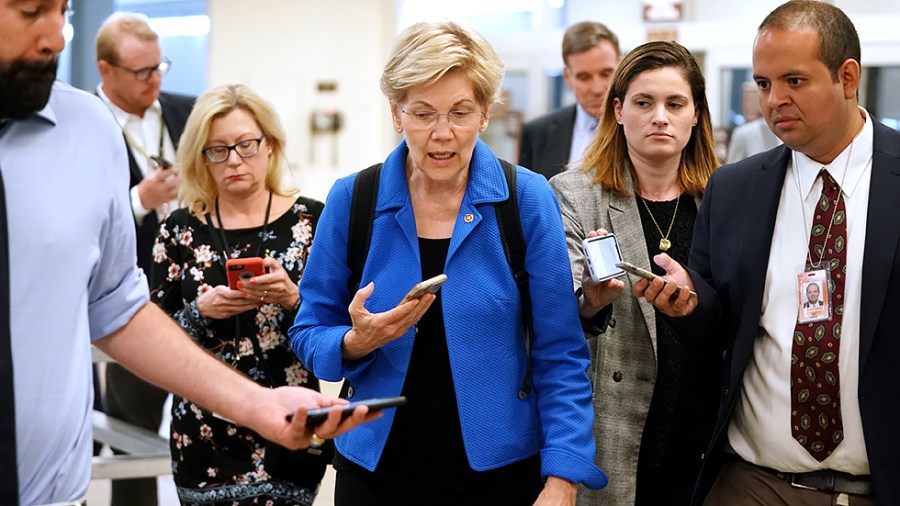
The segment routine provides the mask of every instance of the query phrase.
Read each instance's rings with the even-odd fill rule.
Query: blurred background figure
[[[177,144],[194,101],[193,97],[161,92],[161,82],[171,63],[163,57],[158,36],[150,27],[144,15],[120,12],[112,15],[103,23],[96,36],[96,60],[101,79],[96,92],[109,108],[122,130],[127,147],[131,205],[137,234],[137,263],[149,277],[151,264],[151,253],[160,222],[175,206],[179,177],[174,161]],[[106,365],[106,383],[105,410],[109,415],[154,432],[159,431],[163,407],[168,393],[142,380],[113,361]],[[157,502],[156,478],[112,481],[111,506],[155,506]]]
[[[780,139],[771,131],[761,113],[758,98],[758,89],[755,82],[749,82],[743,84],[743,115],[746,121],[743,125],[736,126],[732,131],[728,145],[726,162],[731,163],[742,160],[752,155],[769,150],[781,144]]]
[[[323,203],[294,194],[284,183],[288,168],[284,153],[285,137],[279,117],[271,105],[242,84],[216,87],[200,96],[189,119],[178,152],[178,166],[183,169],[179,201],[187,207],[174,211],[161,226],[153,251],[152,300],[170,314],[193,339],[214,355],[263,386],[299,385],[318,390],[318,381],[292,353],[286,335],[300,304],[297,283],[302,274]],[[254,431],[218,417],[185,398],[174,397],[170,438],[176,492],[183,504],[244,504],[311,505],[327,463],[313,454],[303,453],[286,474],[275,474],[265,440]],[[267,272],[249,279],[234,289],[228,286],[225,261],[234,258],[262,258]]]
[[[617,36],[602,23],[585,21],[573,25],[566,30],[562,44],[562,56],[564,64],[564,81],[574,92],[576,104],[556,110],[523,125],[520,136],[518,163],[549,178],[566,169],[566,164],[579,160],[593,136],[603,109],[604,99],[621,53]]]
[[[291,335],[294,351],[324,379],[349,381],[350,399],[405,395],[409,404],[387,414],[364,433],[337,440],[335,505],[341,506],[412,504],[449,505],[574,505],[578,483],[597,489],[606,485],[606,475],[594,465],[593,418],[587,345],[579,328],[576,303],[572,297],[564,234],[557,204],[544,176],[510,166],[517,182],[509,189],[501,162],[479,137],[488,125],[492,105],[499,99],[504,66],[489,43],[479,34],[453,22],[413,24],[398,36],[382,76],[381,88],[389,100],[393,129],[405,137],[381,166],[368,254],[357,291],[349,282],[347,238],[351,204],[355,175],[340,179],[329,194],[315,248],[300,286],[304,301]],[[533,304],[533,333],[529,355],[525,346],[523,304],[498,231],[496,204],[508,200],[510,190],[517,194],[522,233],[528,246],[525,258],[530,297],[543,302]],[[414,284],[441,273],[449,277],[439,292],[397,305]],[[521,388],[529,370],[533,388]]]
[[[549,181],[560,201],[575,285],[586,335],[589,339],[593,360],[590,372],[595,394],[597,459],[610,473],[610,486],[601,491],[581,490],[579,504],[688,505],[713,421],[719,357],[687,353],[672,330],[647,301],[622,292],[632,279],[616,278],[596,284],[585,267],[581,244],[586,237],[616,233],[624,261],[660,274],[664,273],[650,259],[662,251],[687,262],[698,206],[708,177],[717,165],[703,74],[689,50],[674,42],[651,42],[638,47],[624,57],[613,78],[596,137],[589,146],[582,170],[565,171]]]

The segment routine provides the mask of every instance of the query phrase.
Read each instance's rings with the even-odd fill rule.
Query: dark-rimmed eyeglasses
[[[161,62],[155,66],[138,69],[132,69],[112,62],[106,61],[112,66],[123,70],[132,74],[137,79],[141,81],[149,80],[154,72],[158,73],[160,77],[164,76],[171,68],[171,63],[167,58],[163,58]]]
[[[233,149],[241,158],[249,158],[258,154],[261,142],[266,137],[262,135],[258,138],[244,140],[230,146],[224,145],[217,145],[204,148],[202,152],[207,159],[213,163],[221,163],[227,161]]]

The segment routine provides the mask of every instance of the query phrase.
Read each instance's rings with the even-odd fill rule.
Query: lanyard
[[[132,147],[137,150],[151,163],[155,165],[160,164],[154,159],[153,155],[150,155],[141,145],[136,142],[123,126],[122,130],[127,143]],[[160,115],[160,124],[158,154],[157,158],[166,158],[163,156],[164,140],[164,123],[162,115]]]
[[[228,244],[220,212],[218,197],[217,195],[215,202],[216,217],[218,222],[218,227],[215,227],[212,223],[211,217],[207,212],[206,216],[207,224],[210,228],[214,242],[213,247],[219,247],[215,243],[216,237],[222,241],[222,254],[220,258],[221,262],[224,268],[226,260],[230,258],[229,253],[230,248]],[[270,213],[273,196],[270,190],[267,204],[262,232],[260,234],[260,240],[257,246],[256,254],[254,256],[259,257],[262,249],[263,242],[265,242],[268,235],[267,231],[269,223]]]

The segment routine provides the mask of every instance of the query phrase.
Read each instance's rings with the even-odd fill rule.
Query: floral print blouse
[[[183,208],[172,213],[161,226],[153,250],[153,266],[151,275],[152,299],[177,321],[195,341],[220,359],[264,386],[304,386],[318,390],[318,381],[293,354],[287,332],[296,316],[294,310],[270,302],[258,308],[220,321],[206,318],[197,310],[195,298],[215,286],[227,284],[220,233]],[[271,479],[265,470],[265,440],[253,431],[217,417],[189,400],[176,396],[173,403],[170,445],[175,481],[182,504],[311,504],[316,491]],[[225,230],[229,257],[269,256],[279,260],[295,284],[300,280],[323,203],[299,196],[289,211],[272,219],[267,227]],[[251,335],[255,336],[264,357],[257,357]]]

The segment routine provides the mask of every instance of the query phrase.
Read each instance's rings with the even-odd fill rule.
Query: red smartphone
[[[262,258],[258,257],[251,257],[247,258],[235,258],[226,260],[226,270],[229,287],[233,290],[238,290],[238,281],[246,282],[255,276],[264,275],[266,272]]]

